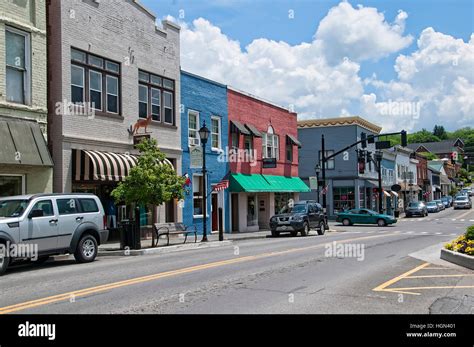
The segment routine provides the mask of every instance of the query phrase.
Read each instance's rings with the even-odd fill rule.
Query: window
[[[78,212],[76,204],[76,200],[72,198],[68,198],[70,199],[58,199],[56,200],[58,208],[58,211],[60,215],[74,214]]]
[[[30,35],[26,32],[8,27],[6,27],[5,37],[6,49],[6,95],[7,101],[22,104],[30,104],[30,81],[31,77],[30,62]]]
[[[274,130],[272,126],[269,126],[267,133],[264,133],[262,137],[262,152],[263,158],[274,158],[278,160],[279,158],[279,140],[278,135],[274,134]]]
[[[143,71],[139,70],[139,74],[138,78],[139,84],[139,117],[146,118],[151,114],[153,121],[162,122],[171,125],[175,125],[174,104],[174,81]]]
[[[79,199],[80,204],[81,206],[82,212],[87,213],[99,212],[99,210],[95,200],[93,199]]]
[[[349,209],[353,209],[355,206],[355,200],[354,187],[333,187],[333,207],[334,211],[341,211]]]
[[[71,48],[71,101],[76,104],[90,103],[92,108],[106,114],[120,114],[120,64],[73,48]]]
[[[0,175],[0,197],[4,197],[11,196],[21,195],[25,193],[25,182],[22,175]]]
[[[188,136],[189,146],[196,146],[200,144],[200,139],[198,131],[199,127],[199,112],[190,110],[188,112]]]
[[[220,117],[211,117],[211,145],[212,149],[220,149],[221,147],[221,121]]]
[[[326,160],[326,169],[334,169],[335,167],[335,158],[330,158],[332,159]],[[327,157],[335,153],[334,152],[333,150],[326,150],[325,153],[325,157]],[[321,164],[322,160],[322,151],[319,151],[319,161]]]
[[[253,137],[249,135],[245,135],[244,138],[244,147],[246,151],[249,155],[251,158],[253,155]]]
[[[288,162],[292,162],[293,160],[293,145],[287,136],[286,147],[286,159]]]
[[[203,176],[198,175],[194,175],[192,184],[193,188],[193,215],[196,216],[202,216],[203,214]]]
[[[239,133],[237,132],[232,132],[231,135],[231,147],[236,149],[239,148]]]
[[[43,216],[54,216],[54,212],[52,202],[51,200],[45,200],[41,201],[38,201],[33,207],[31,211],[36,210],[42,210],[43,212]]]

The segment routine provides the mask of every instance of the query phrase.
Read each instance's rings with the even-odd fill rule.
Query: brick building
[[[179,109],[180,101],[180,27],[166,20],[161,22],[161,28],[156,23],[157,17],[136,1],[63,0],[59,1],[48,0],[49,112],[48,117],[50,146],[55,163],[54,178],[54,192],[92,192],[99,196],[106,206],[107,214],[122,219],[129,215],[127,206],[114,206],[109,192],[128,174],[128,170],[136,164],[136,150],[133,143],[138,140],[137,133],[156,139],[160,148],[167,155],[167,164],[175,166],[176,172],[181,173],[181,141]],[[142,213],[142,225],[150,226],[153,221],[172,222],[181,220],[181,212],[175,201],[162,206],[144,206]],[[135,125],[144,125],[134,132]]]
[[[29,1],[22,1],[2,0],[0,4],[0,196],[9,196],[30,193],[51,192],[53,176],[52,161],[46,145],[47,127],[47,59],[46,6],[45,0]]]
[[[231,210],[231,231],[257,231],[261,228],[268,228],[270,218],[291,200],[299,200],[299,193],[309,191],[308,186],[298,178],[298,148],[300,144],[297,138],[297,115],[282,107],[235,89],[228,87],[229,145],[231,150],[229,157],[231,174],[230,178]]]
[[[184,201],[183,214],[183,221],[186,226],[193,225],[197,227],[200,234],[203,229],[203,219],[207,217],[207,232],[223,230],[225,232],[230,232],[229,197],[227,193],[229,165],[227,161],[221,160],[222,154],[228,147],[228,125],[227,90],[226,86],[190,73],[181,71],[181,101],[182,105],[181,122],[181,130],[183,174],[189,178]],[[206,188],[203,187],[203,180],[202,167],[196,164],[193,159],[196,154],[198,161],[202,158],[202,149],[198,132],[205,122],[211,134],[206,146],[206,166],[208,172],[206,176]],[[207,210],[208,216],[203,217],[203,197],[204,193],[207,197]]]

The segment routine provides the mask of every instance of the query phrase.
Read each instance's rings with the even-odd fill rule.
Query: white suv
[[[49,256],[54,255],[72,253],[78,262],[91,262],[95,260],[98,250],[98,246],[108,238],[104,209],[98,197],[92,194],[35,194],[0,198],[0,276],[4,273],[11,261],[29,259],[41,262],[47,260]]]

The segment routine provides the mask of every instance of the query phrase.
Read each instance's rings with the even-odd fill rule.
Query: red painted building
[[[306,192],[310,190],[298,176],[298,149],[301,145],[297,139],[297,114],[282,107],[243,92],[228,87],[229,146],[230,177],[231,211],[231,224],[233,232],[252,231],[257,231],[263,228],[268,228],[270,218],[291,200],[297,201],[299,192]]]

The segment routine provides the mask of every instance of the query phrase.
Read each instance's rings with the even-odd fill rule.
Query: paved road
[[[456,211],[452,208],[425,218],[403,218],[396,225],[382,228],[371,226],[334,227],[337,231],[318,237],[314,231],[310,237],[284,237],[242,241],[223,247],[137,257],[104,257],[91,264],[76,264],[70,259],[39,265],[23,266],[11,269],[0,281],[0,313],[288,313],[472,313],[474,304],[474,272],[438,260],[439,246],[465,231],[466,226],[474,223],[474,210]],[[338,253],[343,245],[347,247],[345,254]]]

